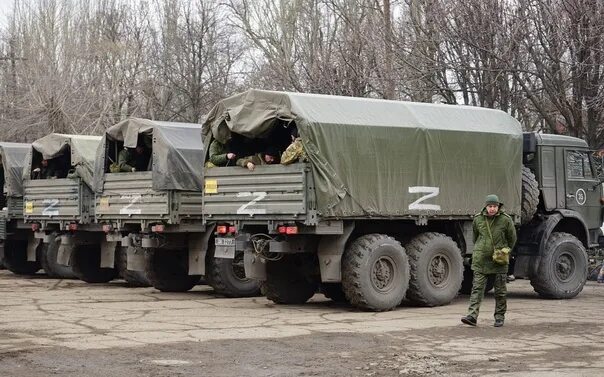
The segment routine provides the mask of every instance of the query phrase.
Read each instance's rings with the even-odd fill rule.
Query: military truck
[[[94,158],[101,138],[97,136],[75,135],[52,133],[33,142],[26,159],[26,167],[23,172],[24,201],[23,206],[24,221],[30,225],[34,239],[29,245],[30,250],[40,249],[39,261],[47,274],[52,277],[65,278],[75,277],[88,282],[107,282],[116,276],[112,263],[109,268],[99,269],[96,265],[101,260],[101,250],[102,230],[94,221],[94,196],[92,186]]]
[[[297,129],[306,157],[290,165],[259,165],[252,171],[238,167],[218,167],[204,170],[203,220],[216,223],[215,254],[228,259],[243,251],[246,276],[261,281],[263,293],[274,303],[302,304],[318,291],[335,300],[345,300],[360,308],[379,311],[393,309],[405,299],[416,305],[431,306],[448,304],[459,292],[464,278],[471,279],[469,267],[473,249],[472,217],[483,208],[485,195],[496,192],[503,201],[505,211],[519,227],[513,274],[531,279],[534,289],[543,297],[569,298],[579,294],[586,280],[587,250],[598,246],[602,216],[598,184],[586,143],[576,138],[522,133],[520,123],[502,111],[481,108],[255,90],[251,90],[222,100],[213,108],[203,126],[204,145],[215,139],[226,144],[235,136],[263,141],[277,128]]]
[[[105,230],[107,242],[118,243],[127,254],[127,269],[131,271],[143,271],[153,286],[162,291],[187,291],[196,285],[202,276],[219,293],[229,296],[245,296],[259,294],[258,282],[245,278],[242,266],[233,266],[232,262],[214,264],[213,247],[208,250],[208,242],[212,237],[213,223],[203,224],[201,205],[202,200],[203,148],[201,137],[201,125],[131,118],[117,124],[106,130],[97,155],[95,170],[96,209],[95,213],[97,221]],[[140,153],[138,162],[133,156],[132,163],[140,166],[125,165],[119,158],[120,153]],[[239,278],[235,271],[241,271]]]
[[[0,184],[3,188],[0,206],[0,260],[7,269],[16,274],[34,274],[41,268],[36,256],[37,250],[31,250],[28,254],[28,240],[34,240],[30,228],[23,220],[23,193],[22,176],[27,154],[30,148],[29,144],[18,143],[0,142],[0,155],[2,167],[1,171]]]

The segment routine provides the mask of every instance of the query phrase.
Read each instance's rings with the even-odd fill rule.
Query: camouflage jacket
[[[473,224],[474,251],[472,257],[472,270],[485,274],[503,274],[508,272],[508,265],[501,265],[497,264],[491,259],[495,248],[499,249],[505,247],[513,248],[517,239],[515,227],[512,218],[503,211],[502,207],[495,216],[489,217],[485,208],[478,214],[474,217]],[[489,235],[488,224],[491,235]]]
[[[264,165],[266,164],[263,158],[261,153],[257,153],[257,154],[249,156],[244,157],[239,159],[237,159],[236,164],[239,166],[246,168],[248,163],[248,162],[252,162],[255,165]]]
[[[213,140],[210,145],[209,150],[209,161],[215,166],[226,166],[229,161],[227,157],[228,151],[226,145],[221,143],[217,140]]]
[[[129,149],[124,149],[119,152],[118,156],[118,160],[117,164],[113,164],[109,167],[111,172],[131,172],[133,168],[134,163],[134,159],[132,154]]]
[[[283,153],[281,157],[281,164],[286,165],[299,161],[306,161],[307,157],[302,144],[301,140],[302,139],[298,137],[291,143]]]

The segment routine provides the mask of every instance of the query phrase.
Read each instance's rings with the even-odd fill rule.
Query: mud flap
[[[35,236],[33,232],[29,233],[28,237],[27,250],[27,261],[36,261],[36,251],[41,241],[41,240],[35,238]]]
[[[188,275],[206,275],[206,270],[205,261],[207,252],[209,239],[213,232],[213,228],[203,233],[195,233],[189,234],[188,242],[189,258],[189,262],[188,264],[189,268]]]
[[[354,222],[345,223],[343,234],[339,235],[330,235],[322,236],[318,248],[318,255],[322,282],[341,282],[341,260],[346,243],[355,226]]]
[[[128,246],[127,249],[127,270],[133,271],[137,271],[141,272],[145,270],[145,256],[144,249],[140,247]]]
[[[248,278],[265,281],[266,279],[266,264],[265,260],[255,255],[251,249],[249,249],[244,251],[244,266],[245,274],[246,278]]]
[[[61,265],[68,266],[70,265],[70,261],[73,250],[73,237],[68,235],[61,235],[60,238],[60,244],[57,255],[57,263]]]
[[[115,268],[115,254],[117,243],[116,241],[108,241],[105,239],[101,241],[101,255],[100,268]]]

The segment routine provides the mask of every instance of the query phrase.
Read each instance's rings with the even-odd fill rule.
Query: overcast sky
[[[7,16],[11,9],[13,4],[14,0],[0,0],[0,27],[5,26]]]

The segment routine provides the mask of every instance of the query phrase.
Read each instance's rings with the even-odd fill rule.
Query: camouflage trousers
[[[506,286],[506,274],[493,274],[491,275],[474,272],[473,283],[470,299],[470,303],[468,311],[468,315],[476,319],[478,318],[481,303],[484,296],[486,284],[489,277],[494,277],[494,289],[495,301],[496,303],[494,316],[496,320],[499,319],[503,320],[507,309],[507,304],[506,295],[507,291]]]

